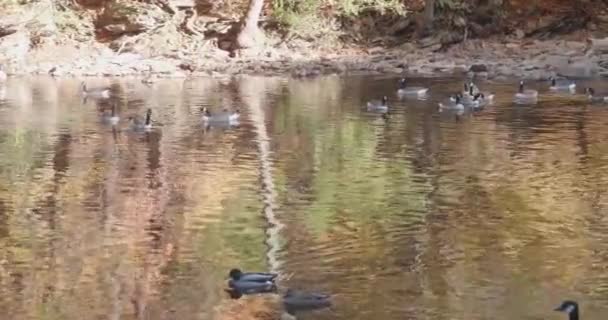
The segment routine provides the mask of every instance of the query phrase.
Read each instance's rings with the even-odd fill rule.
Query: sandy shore
[[[436,47],[422,49],[408,43],[399,47],[387,49],[380,47],[362,49],[318,50],[294,47],[288,45],[270,46],[265,49],[242,51],[238,57],[230,57],[228,52],[211,47],[187,51],[183,50],[155,55],[132,52],[116,52],[101,44],[95,43],[85,45],[76,42],[48,45],[34,51],[22,43],[25,39],[19,39],[19,33],[2,38],[0,45],[0,60],[9,76],[49,74],[59,77],[106,76],[130,76],[134,75],[172,78],[240,74],[273,75],[291,75],[295,77],[307,77],[325,74],[343,74],[355,72],[401,74],[428,76],[447,74],[470,74],[490,78],[521,78],[533,80],[546,79],[554,74],[577,78],[601,76],[608,73],[607,65],[608,55],[590,54],[584,41],[552,40],[548,41],[530,40],[492,41],[470,40],[454,46],[443,52],[438,52]]]

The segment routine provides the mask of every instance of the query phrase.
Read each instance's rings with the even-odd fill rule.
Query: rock
[[[0,38],[0,60],[19,63],[23,61],[30,50],[30,39],[29,35],[24,32],[18,32],[13,34]]]
[[[123,2],[110,2],[104,9],[95,22],[97,28],[112,37],[118,37],[124,34],[135,34],[147,31],[170,18],[168,14],[163,11],[157,6],[139,2],[135,3]]]
[[[578,77],[591,77],[597,74],[598,70],[598,66],[591,62],[587,61],[580,61],[574,63],[558,69],[558,74],[562,76],[571,77],[575,78]]]
[[[479,72],[487,72],[488,70],[487,66],[484,64],[473,64],[469,69],[470,72],[478,73]]]
[[[563,68],[567,66],[569,62],[569,58],[565,56],[557,55],[548,55],[550,56],[546,56],[540,61],[543,61],[544,65],[547,65],[553,67],[557,69]]]

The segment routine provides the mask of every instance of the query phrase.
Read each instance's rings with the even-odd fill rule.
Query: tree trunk
[[[433,22],[434,20],[434,16],[435,0],[426,0],[425,2],[424,17],[424,29],[428,31],[428,30],[432,29]]]
[[[237,44],[239,48],[248,48],[262,44],[264,37],[263,33],[258,27],[259,20],[263,7],[264,0],[250,0],[247,12],[241,24],[241,29],[237,37]]]

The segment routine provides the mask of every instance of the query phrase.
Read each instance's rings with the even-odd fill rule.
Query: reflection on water
[[[437,112],[436,103],[463,86],[458,79],[415,79],[411,82],[431,87],[429,100],[397,100],[395,79],[380,77],[327,77],[314,80],[282,80],[274,78],[242,78],[230,80],[166,80],[147,87],[136,80],[90,80],[90,85],[112,84],[113,101],[80,100],[78,80],[11,79],[3,89],[0,104],[0,311],[17,319],[103,319],[212,319],[218,303],[230,303],[222,290],[229,267],[261,270],[273,267],[288,278],[281,285],[336,293],[334,308],[301,318],[313,319],[562,319],[551,310],[565,298],[580,300],[585,319],[602,319],[608,303],[608,221],[604,213],[608,204],[608,151],[607,108],[587,105],[582,95],[546,94],[548,85],[536,84],[542,96],[536,106],[519,106],[511,103],[516,84],[482,83],[483,89],[498,92],[496,102],[481,112],[455,116]],[[239,107],[242,112],[239,126],[201,126],[200,109],[205,105],[214,110]],[[365,110],[365,102],[388,94],[392,108],[389,119]],[[150,132],[129,131],[128,116],[141,116],[151,107],[154,127]],[[115,101],[121,120],[116,127],[103,120]]]

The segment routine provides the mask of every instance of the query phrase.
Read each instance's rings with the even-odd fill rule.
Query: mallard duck
[[[203,114],[202,116],[202,120],[207,123],[232,123],[237,122],[240,116],[240,110],[236,109],[234,112],[230,112],[226,109],[222,112],[216,114],[212,114],[207,107],[203,107],[201,110]]]
[[[249,294],[266,293],[277,292],[277,288],[274,282],[268,281],[265,282],[251,281],[235,280],[231,279],[228,281],[229,291],[232,297],[238,298],[242,295]]]
[[[403,78],[399,80],[399,84],[398,95],[402,95],[423,96],[426,95],[429,89],[425,87],[417,86],[407,86],[407,83],[405,78]]]
[[[586,88],[585,91],[587,93],[589,100],[593,103],[601,103],[608,102],[608,96],[607,96],[603,94],[597,94],[593,88]]]
[[[367,102],[367,109],[370,111],[376,111],[387,112],[389,108],[388,103],[388,97],[384,95],[380,101],[375,100]]]
[[[287,312],[293,315],[296,311],[305,310],[311,310],[323,308],[331,306],[331,300],[329,295],[317,293],[298,291],[288,289],[283,298],[283,304]]]
[[[524,81],[520,81],[519,85],[519,89],[517,93],[515,93],[515,98],[519,100],[532,100],[537,99],[538,95],[538,91],[530,89],[524,89]]]
[[[555,311],[564,312],[568,314],[569,316],[569,320],[579,320],[579,308],[577,302],[569,300],[567,300],[560,303],[562,304],[555,309],[554,308]]]
[[[551,85],[550,85],[549,89],[555,91],[565,91],[565,90],[569,91],[573,91],[576,89],[576,85],[574,82],[567,79],[556,79],[555,77],[551,77],[549,80],[551,81]]]
[[[244,281],[265,282],[269,281],[273,282],[278,275],[274,273],[250,272],[242,272],[240,269],[237,268],[230,270],[229,274],[230,278],[236,281]]]
[[[152,129],[151,118],[152,110],[148,109],[146,113],[145,119],[146,120],[142,123],[140,119],[132,116],[128,118],[129,121],[133,130],[140,131],[149,131]]]

